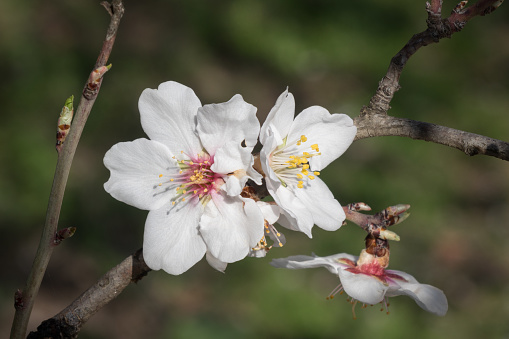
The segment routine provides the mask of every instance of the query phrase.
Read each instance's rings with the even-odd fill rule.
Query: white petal
[[[205,213],[202,217],[200,223],[200,231],[207,245],[208,251],[215,257],[224,262],[229,263],[243,259],[262,237],[264,224],[262,213],[254,201],[250,199],[246,199],[239,197],[231,197],[220,193],[213,195],[212,200],[206,206]]]
[[[350,297],[363,303],[373,305],[382,301],[388,288],[389,287],[378,279],[370,275],[352,273],[343,269],[339,269],[339,276],[344,290]]]
[[[308,184],[302,188],[295,188],[294,191],[299,200],[311,213],[314,223],[319,227],[325,230],[334,231],[340,228],[345,218],[344,212],[341,206],[330,191],[325,183],[319,178],[317,177],[313,180],[308,180]],[[296,214],[293,210],[292,212]]]
[[[277,133],[278,145],[282,144],[282,141],[287,135],[294,118],[295,110],[295,101],[293,96],[287,89],[279,96],[274,107],[270,111],[260,131],[260,142],[265,145],[269,127],[272,127],[275,133]]]
[[[181,274],[186,271],[201,259],[206,252],[206,246],[198,230],[199,219],[202,214],[202,205],[196,200],[187,202],[181,202],[171,208],[164,207],[158,210],[149,212],[145,226],[143,249],[144,260],[151,269],[156,270],[162,269],[168,273],[175,275]]]
[[[217,150],[214,157],[214,163],[211,167],[211,170],[220,174],[231,174],[224,177],[226,184],[226,191],[232,196],[240,194],[248,179],[252,179],[261,185],[261,176],[251,168],[254,163],[254,159],[249,149],[242,147],[240,144],[236,145],[230,144],[222,147]]]
[[[192,89],[176,82],[169,81],[159,85],[158,89],[145,89],[139,99],[139,106],[141,122],[143,129],[150,139],[158,141],[164,144],[175,154],[179,154],[183,151],[190,156],[198,153],[202,151],[202,147],[199,139],[196,134],[196,116],[198,109],[201,105],[200,101],[195,94]]]
[[[279,222],[282,226],[305,233],[310,238],[312,238],[311,230],[314,224],[312,213],[292,191],[282,186],[282,185],[274,192],[270,186],[271,186],[268,179],[266,182],[268,190],[271,195],[283,211],[282,215],[280,218]],[[285,221],[291,222],[290,228],[289,226]]]
[[[227,103],[205,105],[198,110],[197,121],[197,131],[203,145],[209,154],[214,155],[218,149],[226,145],[239,145],[245,140],[246,147],[250,152],[256,144],[260,126],[256,114],[256,107],[245,102],[240,95],[235,95]]]
[[[398,271],[387,271],[396,274],[407,280],[407,282],[397,279],[390,279],[390,287],[387,293],[387,296],[407,295],[413,299],[422,308],[427,311],[440,316],[444,316],[447,312],[448,308],[448,303],[445,294],[439,289],[433,286],[419,283],[410,275],[404,272]]]
[[[312,170],[319,171],[343,154],[353,141],[357,130],[353,123],[353,120],[348,116],[344,114],[330,114],[326,109],[319,106],[313,106],[304,110],[295,118],[288,136],[288,140],[298,140],[302,134],[306,136],[308,141],[301,144],[299,148],[303,150],[313,144],[318,144],[321,155],[310,158],[310,166]]]
[[[345,215],[341,206],[321,179],[317,177],[313,180],[307,179],[304,188],[290,187],[284,187],[270,166],[269,156],[275,146],[275,142],[274,135],[269,135],[263,148],[260,153],[260,157],[262,168],[266,175],[265,179],[267,189],[276,202],[283,210],[282,216],[279,221],[281,225],[290,229],[303,232],[311,238],[311,230],[314,224],[326,230],[332,231],[337,230],[345,219]]]
[[[313,256],[298,255],[285,258],[274,259],[269,263],[273,266],[279,268],[297,269],[301,269],[323,267],[327,268],[331,273],[335,274],[339,274],[339,270],[341,270],[341,265],[333,260],[325,258]]]
[[[280,208],[275,204],[271,204],[266,202],[260,201],[258,201],[257,204],[261,211],[265,220],[270,224],[274,224],[279,218],[280,214]]]
[[[207,251],[206,255],[206,259],[210,266],[211,266],[215,269],[223,273],[227,267],[227,263],[223,262],[216,258],[209,252]]]
[[[138,139],[131,142],[125,142],[114,145],[106,154],[104,158],[104,164],[110,171],[111,175],[108,181],[104,185],[105,190],[118,200],[141,209],[150,210],[158,209],[166,203],[175,195],[174,188],[176,186],[169,182],[170,177],[177,174],[179,169],[169,149],[164,145],[156,141],[144,139]],[[163,186],[158,185],[165,182]],[[159,176],[163,173],[163,177]]]

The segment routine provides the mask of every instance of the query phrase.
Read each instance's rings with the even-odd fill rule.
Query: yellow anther
[[[197,192],[197,190],[194,190],[193,193],[196,194]]]
[[[180,169],[179,174],[182,174],[184,172],[181,170]]]
[[[313,173],[317,176],[321,175],[320,174],[320,172],[316,171],[314,172]]]
[[[187,199],[183,198],[182,201],[185,201]]]
[[[315,178],[315,177],[310,175],[307,177],[311,180],[314,180]]]
[[[318,144],[314,144],[309,147],[312,147],[310,148],[314,150],[318,149]]]
[[[182,155],[184,153],[182,149],[181,152]]]
[[[205,160],[204,163],[207,164],[210,162],[207,160]]]
[[[307,170],[304,169],[300,172],[303,172],[301,173],[307,176],[309,173]]]
[[[301,145],[301,141],[297,141],[297,145],[300,146]]]
[[[189,165],[193,165],[194,164],[193,161],[189,161]]]
[[[301,139],[302,142],[306,142],[307,141],[307,137],[305,135],[301,135],[300,141]]]
[[[175,205],[177,203],[174,201],[172,201],[172,205]]]
[[[201,192],[199,195],[199,198],[202,198],[203,196],[203,194]]]
[[[283,245],[280,241],[279,243],[279,246],[282,247],[283,247]]]
[[[204,190],[205,193],[209,191],[208,190],[206,187]]]
[[[303,175],[299,173],[295,176],[297,176],[297,178],[302,179],[303,177]]]
[[[158,186],[162,186],[162,183],[159,183]]]
[[[174,159],[176,159],[176,157],[174,156],[171,157]]]
[[[269,229],[268,231],[267,229],[266,233],[270,233]]]
[[[187,191],[185,190],[184,189],[182,193],[185,194],[186,194]]]
[[[299,188],[303,188],[303,184],[298,184],[297,187]]]
[[[282,235],[278,232],[277,235],[278,237]]]
[[[175,180],[172,178],[169,180],[172,182]]]
[[[159,178],[161,178],[163,175],[164,174],[159,174]]]
[[[309,164],[305,164],[301,167],[304,169],[309,169],[310,165],[309,167]]]
[[[311,155],[307,152],[303,152],[303,156],[305,157],[309,157]]]

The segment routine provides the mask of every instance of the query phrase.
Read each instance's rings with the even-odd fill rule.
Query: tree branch
[[[375,114],[377,115],[361,115],[355,118],[354,122],[358,129],[355,140],[380,136],[401,136],[413,139],[432,142],[455,148],[471,156],[478,154],[492,156],[504,160],[509,161],[509,143],[499,140],[480,135],[459,130],[430,123],[417,121],[385,115]]]
[[[409,41],[392,59],[386,74],[379,83],[379,85],[368,106],[364,106],[361,110],[360,116],[380,114],[385,115],[390,108],[390,103],[395,93],[400,88],[399,81],[402,71],[408,60],[417,50],[432,43],[438,43],[440,39],[447,37],[450,38],[452,34],[461,30],[469,20],[478,15],[485,15],[494,11],[503,2],[500,0],[481,0],[465,9],[466,1],[461,1],[452,12],[448,18],[442,20],[441,16],[442,0],[434,0],[430,3],[426,3],[426,10],[428,13],[427,23],[428,27],[425,31],[414,35]]]
[[[469,20],[478,15],[482,16],[491,13],[502,4],[503,0],[480,0],[471,6],[465,8],[467,1],[461,1],[453,10],[450,16],[443,20],[441,16],[442,0],[434,0],[425,4],[428,15],[427,23],[428,28],[424,31],[413,36],[409,41],[392,59],[386,74],[379,83],[379,85],[368,106],[363,106],[359,116],[353,119],[358,130],[355,140],[379,136],[403,136],[418,140],[423,140],[436,143],[455,148],[470,156],[481,154],[495,157],[509,161],[509,143],[488,137],[430,123],[392,117],[387,115],[393,95],[400,89],[399,80],[404,67],[410,57],[422,47],[437,42],[446,37],[450,38],[452,34],[461,30]]]
[[[122,0],[114,0],[111,6],[113,13],[106,38],[104,42],[95,66],[84,88],[80,102],[76,112],[76,117],[64,144],[58,155],[53,184],[50,194],[44,227],[36,254],[25,288],[21,291],[17,291],[15,295],[15,307],[16,311],[11,329],[11,338],[19,339],[25,337],[29,319],[34,303],[35,298],[37,294],[55,245],[58,222],[65,189],[72,162],[82,131],[94,104],[102,82],[102,75],[98,79],[95,70],[106,64],[112,49],[119,23],[124,11]]]
[[[79,297],[71,304],[55,316],[41,323],[38,327],[36,332],[31,332],[28,337],[29,339],[56,338],[76,338],[81,328],[90,317],[115,298],[132,282],[136,283],[152,270],[143,261],[142,249],[140,249],[105,274],[92,286]]]

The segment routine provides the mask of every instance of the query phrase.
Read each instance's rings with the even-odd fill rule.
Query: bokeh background
[[[217,273],[203,261],[179,277],[153,271],[136,285],[130,286],[84,326],[81,338],[314,338],[480,338],[509,338],[509,258],[507,252],[509,237],[509,163],[485,156],[468,157],[455,149],[394,136],[356,141],[346,153],[321,173],[340,203],[364,201],[377,211],[397,203],[412,204],[410,219],[393,228],[403,241],[391,244],[391,268],[407,271],[420,281],[442,288],[449,300],[449,313],[441,318],[421,310],[409,297],[392,298],[388,316],[377,306],[363,310],[358,306],[355,321],[345,295],[328,302],[325,298],[339,281],[324,269],[297,271],[275,269],[267,264],[273,258],[314,252],[323,256],[341,252],[360,253],[365,233],[352,223],[333,233],[314,228],[312,241],[304,235],[286,230],[287,246],[272,250],[266,259],[249,258],[229,266],[225,274]],[[145,136],[140,126],[136,100],[144,88],[156,88],[162,81],[175,80],[193,88],[203,103],[225,102],[237,93],[256,106],[262,122],[280,93],[288,86],[295,95],[298,111],[312,105],[321,105],[332,111],[356,116],[374,92],[391,59],[413,34],[426,29],[424,1],[289,1],[125,1],[126,10],[110,60],[114,66],[106,78],[79,145],[70,176],[59,226],[77,226],[76,234],[55,250],[33,311],[30,330],[65,307],[109,269],[140,247],[146,213],[112,199],[102,187],[109,174],[101,162],[106,151],[115,143]],[[13,316],[13,292],[24,286],[40,236],[56,161],[54,148],[57,116],[66,98],[73,93],[78,98],[103,41],[109,18],[97,1],[6,1],[0,1],[0,235],[2,264],[0,290],[0,336],[7,336]],[[402,88],[392,101],[392,115],[436,123],[509,141],[509,3],[487,17],[474,18],[461,33],[419,51],[409,62],[401,79]],[[445,0],[443,13],[448,13],[456,3]]]

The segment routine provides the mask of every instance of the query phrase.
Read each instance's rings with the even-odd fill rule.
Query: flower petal
[[[357,128],[354,126],[353,121],[350,117],[344,114],[330,114],[325,108],[318,106],[313,106],[304,110],[295,118],[288,135],[288,140],[297,140],[304,134],[309,142],[300,144],[300,149],[305,150],[312,144],[317,144],[319,148],[321,155],[312,157],[310,161],[311,170],[320,171],[333,161],[343,154],[353,141],[356,134]]]
[[[334,231],[340,228],[345,218],[344,212],[338,201],[334,199],[334,197],[325,183],[320,178],[316,178],[313,180],[308,180],[308,184],[301,188],[294,189],[295,194],[299,200],[311,213],[314,223],[319,227],[325,230]]]
[[[381,281],[373,276],[360,273],[358,274],[347,271],[343,269],[339,269],[339,276],[344,290],[350,297],[363,303],[373,305],[382,301],[389,287]]]
[[[210,266],[211,266],[215,269],[223,273],[227,267],[227,263],[223,262],[216,258],[209,252],[207,251],[206,255],[206,259]]]
[[[290,229],[300,231],[304,233],[310,238],[312,238],[311,230],[314,224],[312,213],[292,191],[282,185],[274,192],[270,186],[269,180],[266,181],[268,190],[271,195],[283,211],[278,222],[281,225]]]
[[[314,268],[323,267],[327,268],[330,272],[334,274],[338,274],[339,265],[337,265],[332,262],[321,257],[317,257],[302,255],[297,255],[295,256],[291,256],[286,258],[282,258],[274,259],[269,264],[277,268],[299,269]]]
[[[273,129],[274,133],[277,133],[276,138],[278,142],[278,145],[282,144],[283,140],[287,135],[294,118],[295,112],[295,101],[293,95],[286,89],[278,98],[274,107],[272,108],[260,130],[260,142],[265,145],[269,127]]]
[[[265,220],[270,224],[274,224],[279,218],[280,214],[280,210],[279,206],[276,205],[278,204],[263,202],[264,201],[260,201],[256,202],[262,213]]]
[[[198,109],[201,105],[200,101],[192,89],[176,82],[169,81],[160,84],[157,90],[153,89],[145,89],[141,94],[138,105],[143,129],[150,139],[158,141],[166,145],[174,154],[178,154],[182,151],[190,156],[202,151],[202,146],[198,137],[195,131],[196,122],[195,120]]]
[[[104,158],[104,163],[111,173],[109,180],[104,185],[105,190],[118,200],[141,209],[150,210],[159,209],[175,195],[173,188],[175,185],[169,183],[168,176],[177,174],[179,170],[178,166],[172,157],[173,155],[166,146],[156,141],[145,139],[138,139],[131,142],[125,142],[114,145],[106,154]],[[163,186],[158,185],[165,182]],[[159,177],[162,173],[163,177]]]
[[[200,231],[207,245],[208,251],[215,257],[223,262],[230,263],[243,259],[263,236],[263,227],[264,223],[262,214],[255,202],[251,199],[246,199],[239,197],[231,197],[220,193],[214,195],[205,208],[205,212],[200,221]]]
[[[256,114],[256,107],[245,102],[241,96],[237,94],[226,103],[206,105],[198,109],[197,120],[197,131],[202,143],[209,154],[214,155],[218,149],[226,145],[240,145],[244,140],[247,150],[248,148],[250,153],[252,149],[256,144],[260,127]]]
[[[143,249],[144,260],[151,269],[156,270],[162,269],[170,274],[177,275],[186,271],[190,268],[202,258],[206,252],[206,246],[198,230],[199,219],[202,214],[202,205],[196,200],[187,202],[181,202],[171,208],[164,207],[158,210],[150,211],[145,226]]]
[[[254,160],[250,149],[242,147],[240,144],[236,145],[230,144],[222,147],[217,150],[214,159],[214,163],[211,167],[211,170],[220,174],[230,174],[224,178],[226,183],[226,191],[232,196],[240,194],[248,179],[253,179],[257,184],[261,184],[262,176],[252,168]]]
[[[443,317],[447,313],[448,307],[448,303],[445,294],[439,289],[430,285],[418,283],[413,276],[401,271],[389,270],[385,272],[395,274],[407,280],[405,281],[398,279],[389,279],[390,286],[386,295],[389,296],[406,295],[412,298],[420,307],[429,312]]]

